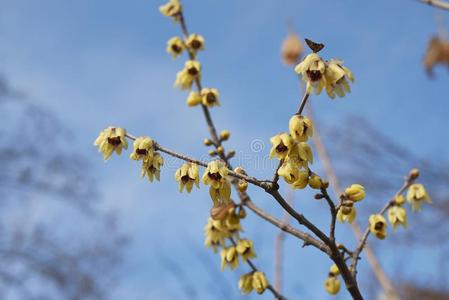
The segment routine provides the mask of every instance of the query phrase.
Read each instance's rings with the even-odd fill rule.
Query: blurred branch
[[[309,103],[308,110],[309,117],[314,124],[314,132],[312,139],[321,161],[324,169],[334,193],[337,198],[343,193],[337,176],[333,167],[331,159],[325,146],[322,141],[316,119],[315,120],[312,107]],[[381,266],[371,247],[367,243],[365,246],[365,253],[368,261],[377,279],[387,295],[393,300],[400,299],[399,295],[395,289],[390,279]],[[360,225],[355,221],[350,225],[353,231],[358,240],[362,240],[363,236]]]
[[[281,292],[283,284],[283,256],[284,258],[283,251],[283,245],[286,235],[284,231],[280,231],[275,238],[275,243],[274,266],[274,285],[277,290]],[[287,197],[287,202],[293,206],[293,192],[289,189]],[[289,222],[290,216],[286,211],[284,214],[282,222],[287,226]]]
[[[446,1],[436,0],[418,0],[418,1],[429,5],[440,9],[447,10],[449,11],[449,3],[445,2]]]

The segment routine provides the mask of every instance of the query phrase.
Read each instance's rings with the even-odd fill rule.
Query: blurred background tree
[[[99,198],[94,181],[89,171],[88,161],[74,150],[71,133],[58,119],[48,111],[32,103],[29,97],[11,87],[3,75],[0,79],[0,117],[2,124],[0,133],[0,299],[108,299],[117,280],[114,271],[120,262],[122,251],[127,239],[120,231],[116,223],[116,218],[112,212],[105,212],[97,208]]]

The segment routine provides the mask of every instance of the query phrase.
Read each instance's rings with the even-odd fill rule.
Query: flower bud
[[[310,187],[314,189],[321,189],[322,185],[322,181],[320,177],[318,175],[314,174],[313,173],[310,177],[308,182]]]
[[[217,155],[217,151],[213,150],[211,150],[207,153],[212,157],[213,157]]]
[[[235,150],[230,150],[227,155],[228,160],[229,159],[235,156],[236,152]]]
[[[319,200],[323,199],[324,197],[324,195],[320,194],[315,194],[314,199]]]
[[[340,290],[340,283],[337,277],[335,276],[331,276],[327,278],[324,285],[327,292],[332,295],[336,295]]]
[[[240,219],[244,219],[245,218],[247,214],[246,215],[246,210],[241,206],[239,207],[238,216]]]
[[[217,149],[217,151],[219,154],[223,154],[224,152],[224,148],[221,146],[220,145]]]
[[[344,193],[344,198],[351,200],[355,202],[359,201],[365,198],[365,190],[363,186],[359,184],[354,184],[344,190],[346,191]]]
[[[340,273],[339,269],[336,264],[333,264],[330,268],[330,273],[334,276],[338,276]]]
[[[405,199],[404,195],[400,194],[402,195],[396,195],[394,201],[395,204],[397,205],[401,205],[405,203]]]
[[[223,142],[224,141],[228,140],[230,136],[230,132],[227,130],[222,130],[220,133],[220,138]]]
[[[211,146],[212,145],[212,141],[210,139],[206,138],[205,138],[203,143],[204,143],[205,146]]]
[[[238,183],[238,188],[240,192],[244,192],[246,191],[248,186],[248,182],[245,180],[240,179]]]
[[[416,168],[412,169],[409,173],[409,176],[410,180],[414,180],[418,178],[420,174],[419,170]]]

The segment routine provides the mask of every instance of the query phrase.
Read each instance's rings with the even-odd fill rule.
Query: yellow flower
[[[175,86],[176,86],[184,90],[189,89],[190,89],[194,80],[201,77],[201,66],[199,62],[197,61],[192,60],[188,60],[185,64],[184,69],[178,72],[176,77]]]
[[[299,168],[297,164],[288,159],[286,159],[282,164],[278,171],[278,175],[284,178],[284,179],[287,183],[291,184],[297,180],[299,176]]]
[[[225,229],[224,229],[221,221],[212,219],[213,218],[209,218],[207,223],[204,229],[206,239],[205,240],[205,244],[206,246],[211,248],[216,252],[218,248],[219,247],[224,245],[225,241],[225,239],[228,235]]]
[[[200,50],[204,50],[204,37],[198,34],[190,34],[186,41],[186,45],[191,51],[195,53]]]
[[[192,107],[197,105],[201,104],[202,100],[202,98],[199,93],[192,91],[189,95],[186,102],[188,106]]]
[[[217,206],[221,204],[226,204],[230,202],[231,188],[230,183],[226,180],[224,180],[220,187],[216,188],[213,186],[210,187],[209,192],[211,198],[214,204],[214,206]]]
[[[334,99],[336,94],[340,97],[344,97],[346,93],[351,92],[348,80],[352,81],[353,83],[354,79],[352,72],[346,67],[342,66],[342,61],[336,60],[330,60],[327,64],[325,73],[326,83],[326,91],[330,98]]]
[[[242,239],[237,242],[236,251],[237,249],[238,254],[242,257],[243,261],[248,261],[246,260],[254,258],[257,256],[256,255],[253,248],[253,241],[246,239]]]
[[[243,294],[247,294],[251,292],[253,289],[253,275],[252,273],[248,273],[241,276],[238,285],[239,285],[239,289],[241,290]]]
[[[293,182],[293,188],[298,189],[304,189],[307,185],[309,181],[309,172],[305,170],[301,170],[300,172],[299,170],[298,176],[295,182]]]
[[[363,186],[359,184],[354,184],[345,189],[344,196],[347,199],[356,202],[361,200],[365,198],[365,190]]]
[[[185,47],[184,43],[182,39],[176,36],[177,37],[172,37],[172,38],[168,40],[167,45],[166,51],[170,54],[171,54],[173,58],[179,57],[178,56],[182,53],[185,48]]]
[[[159,181],[160,179],[160,169],[164,162],[163,158],[157,153],[155,153],[152,159],[144,160],[143,161],[141,176],[143,177],[147,176],[149,181],[153,183],[154,177]]]
[[[179,185],[179,191],[182,192],[184,188],[185,187],[188,193],[190,193],[194,184],[199,188],[199,174],[198,167],[196,164],[190,163],[185,163],[176,171],[175,175],[175,179],[178,181]]]
[[[333,264],[330,268],[330,274],[332,274],[334,276],[338,276],[340,273],[339,269],[336,264]]]
[[[275,156],[280,160],[285,158],[292,148],[294,144],[294,142],[290,135],[286,133],[282,133],[275,136],[273,136],[270,140],[271,144],[273,145],[270,152],[270,159],[274,157]]]
[[[386,238],[387,232],[387,224],[385,219],[382,215],[378,214],[374,214],[369,217],[369,229],[373,235],[374,234],[377,238],[382,239]]]
[[[253,278],[252,283],[253,288],[258,294],[262,294],[266,289],[268,286],[268,281],[264,273],[259,271],[258,272],[254,272],[252,278]]]
[[[407,218],[406,211],[403,207],[399,206],[392,206],[388,211],[388,219],[389,221],[392,225],[394,230],[396,230],[397,226],[400,224],[404,226],[405,229],[407,226]]]
[[[356,208],[354,207],[342,207],[338,210],[337,215],[337,220],[341,223],[347,222],[351,224],[355,219],[356,217]],[[346,214],[342,211],[344,210],[348,210],[344,212],[350,212]]]
[[[396,205],[401,205],[405,203],[405,198],[401,193],[400,195],[396,195],[394,201]]]
[[[290,118],[289,124],[289,128],[290,134],[295,141],[300,142],[306,142],[308,138],[312,136],[313,134],[313,126],[312,122],[309,118],[299,115],[295,115]]]
[[[324,284],[324,286],[327,292],[332,295],[337,295],[340,290],[340,283],[337,277],[335,276],[331,276],[327,278]]]
[[[202,100],[203,105],[210,107],[215,106],[220,106],[219,97],[219,93],[217,89],[213,88],[204,88],[201,90],[201,94]]]
[[[152,139],[147,136],[137,137],[133,144],[133,151],[129,157],[133,160],[150,160],[153,158],[154,154],[154,148],[153,150],[154,143]]]
[[[122,128],[114,127],[108,127],[101,132],[95,141],[94,145],[99,147],[99,152],[103,153],[104,160],[108,160],[114,151],[119,155],[121,154],[123,148],[127,150],[128,143],[125,137],[126,135],[126,130]]]
[[[409,188],[407,194],[407,200],[412,206],[412,210],[415,211],[421,211],[420,206],[423,200],[427,202],[428,203],[432,203],[430,198],[422,184],[412,184]]]
[[[216,160],[209,163],[203,175],[202,180],[204,184],[209,185],[216,189],[223,187],[227,181],[226,182],[226,178],[228,174],[228,169],[225,164],[221,161],[220,160]]]
[[[321,93],[322,89],[326,86],[326,79],[324,75],[326,67],[325,63],[317,53],[311,53],[304,58],[304,60],[295,67],[295,71],[302,76],[302,80],[306,82],[306,89],[307,93],[311,93],[314,90],[317,95]]]
[[[308,162],[313,163],[313,155],[312,151],[310,147],[307,143],[303,142],[299,142],[301,143],[296,143],[292,148],[288,156],[288,158],[292,160],[301,167],[306,168],[308,167]]]
[[[238,251],[237,253],[236,247],[232,246],[231,247],[225,248],[222,250],[221,255],[221,267],[222,271],[228,266],[233,270],[237,267],[239,263],[238,258]]]
[[[224,228],[225,228],[230,235],[238,237],[239,236],[239,232],[243,230],[242,229],[240,223],[240,217],[236,212],[235,208],[234,207],[230,209],[228,214],[226,218],[223,223]]]
[[[175,21],[179,21],[180,17],[180,12],[181,14],[182,7],[178,0],[170,0],[169,2],[159,7],[160,12],[165,16],[170,17],[172,17]]]

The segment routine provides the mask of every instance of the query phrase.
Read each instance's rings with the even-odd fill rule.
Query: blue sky
[[[203,248],[202,229],[207,217],[210,203],[205,187],[191,195],[178,194],[173,175],[179,163],[167,159],[160,183],[150,184],[139,179],[139,166],[123,156],[104,163],[92,143],[100,129],[112,124],[126,128],[135,135],[149,135],[165,146],[193,156],[205,159],[202,141],[207,132],[200,110],[185,107],[185,93],[173,88],[174,75],[182,67],[183,59],[174,60],[164,52],[166,40],[179,33],[179,28],[157,12],[161,1],[116,1],[0,0],[0,67],[15,87],[24,91],[37,103],[54,112],[75,134],[74,148],[90,157],[103,198],[103,209],[118,209],[123,226],[133,239],[121,272],[122,278],[114,299],[184,299],[183,287],[167,269],[170,260],[179,265],[196,289],[197,297],[208,298],[208,287],[223,279],[218,271],[209,279],[209,272],[219,268],[219,258]],[[260,159],[269,152],[268,141],[271,136],[287,129],[288,118],[298,105],[299,89],[293,71],[280,64],[279,47],[287,32],[287,22],[291,20],[300,35],[326,44],[323,56],[342,58],[356,76],[353,92],[342,100],[330,101],[323,95],[312,99],[318,118],[328,124],[335,124],[354,114],[364,116],[402,145],[421,155],[447,158],[447,104],[448,72],[438,67],[435,80],[429,80],[420,65],[428,40],[436,31],[435,15],[439,11],[410,0],[384,1],[296,1],[292,0],[278,1],[205,0],[183,2],[190,31],[202,34],[206,39],[206,50],[201,55],[204,85],[220,89],[222,106],[211,110],[218,129],[229,129],[233,135],[227,146],[236,149],[244,159],[242,165],[249,167],[253,165],[249,159]],[[289,261],[286,267],[286,295],[310,299],[327,298],[321,286],[329,265],[327,259],[312,249],[301,249],[295,241],[287,240]],[[274,229],[251,215],[245,222],[247,236],[255,239],[258,256],[256,262],[271,278]],[[295,194],[298,204],[311,218],[324,225],[326,209],[310,199],[310,193]],[[279,216],[283,214],[263,193],[250,188],[256,203]],[[249,169],[252,174],[262,178],[271,176],[271,167]],[[250,152],[253,139],[263,140],[265,148],[259,153]],[[232,288],[236,288],[236,279],[228,270],[224,276]],[[350,233],[340,225],[342,237]],[[208,262],[205,269],[200,260]],[[340,300],[348,296],[341,292]]]

